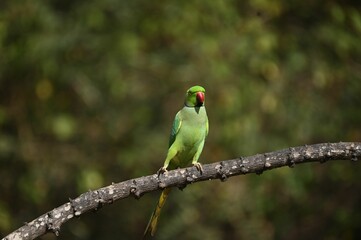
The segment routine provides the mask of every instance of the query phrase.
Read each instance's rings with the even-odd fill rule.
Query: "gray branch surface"
[[[118,200],[133,196],[139,199],[143,194],[168,187],[176,187],[183,188],[189,184],[202,181],[214,179],[220,179],[224,181],[228,178],[234,176],[255,173],[259,174],[264,171],[286,166],[293,167],[297,164],[312,162],[319,162],[323,163],[332,160],[347,160],[356,161],[361,158],[361,142],[339,143],[325,143],[295,147],[291,147],[287,149],[246,157],[242,157],[210,164],[204,164],[202,175],[195,167],[191,167],[169,171],[159,176],[155,174],[137,178],[117,183],[92,191],[87,192],[82,194],[78,197],[42,215],[6,236],[3,240],[17,240],[22,239],[27,240],[34,239],[48,232],[52,232],[58,236],[62,224],[91,210],[96,210],[105,205],[110,204]]]

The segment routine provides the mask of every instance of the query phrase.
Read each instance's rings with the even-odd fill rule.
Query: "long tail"
[[[161,210],[164,205],[169,194],[171,190],[171,188],[165,188],[162,192],[155,209],[152,214],[148,224],[145,230],[143,237],[143,239],[150,233],[151,236],[154,236],[155,232],[156,232],[158,220],[161,212]]]

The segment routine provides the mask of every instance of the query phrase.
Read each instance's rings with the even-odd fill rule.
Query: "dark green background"
[[[194,1],[50,0],[1,0],[0,5],[0,230],[2,237],[29,221],[90,189],[94,189],[116,182],[154,173],[163,163],[167,149],[169,132],[174,115],[182,107],[185,90],[196,83],[206,88],[206,102],[210,124],[210,133],[199,162],[207,163],[313,143],[361,140],[361,1],[270,1],[262,0],[244,1],[198,0]],[[272,170],[263,174],[235,177],[224,183],[214,181],[195,184],[182,191],[173,191],[161,217],[157,235],[158,239],[361,239],[361,201],[360,162],[333,162]],[[140,200],[126,199],[105,207],[97,212],[84,215],[63,225],[59,239],[140,239],[158,196],[158,192],[143,196]],[[41,239],[56,239],[50,234]]]

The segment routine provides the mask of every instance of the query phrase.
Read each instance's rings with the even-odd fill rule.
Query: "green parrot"
[[[191,164],[197,168],[202,173],[203,169],[202,166],[198,161],[204,145],[205,139],[208,134],[209,125],[205,107],[205,89],[200,86],[194,86],[187,90],[185,98],[184,107],[176,114],[171,131],[169,142],[169,147],[166,159],[162,168],[159,169],[158,173],[163,173],[170,169],[174,169],[180,167],[185,167]],[[161,210],[172,188],[165,188],[162,192],[157,204],[144,233],[144,238],[148,235],[154,236]]]

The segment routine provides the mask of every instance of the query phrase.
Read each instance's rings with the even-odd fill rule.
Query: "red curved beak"
[[[196,97],[197,101],[199,104],[203,104],[205,97],[203,92],[197,92]]]

